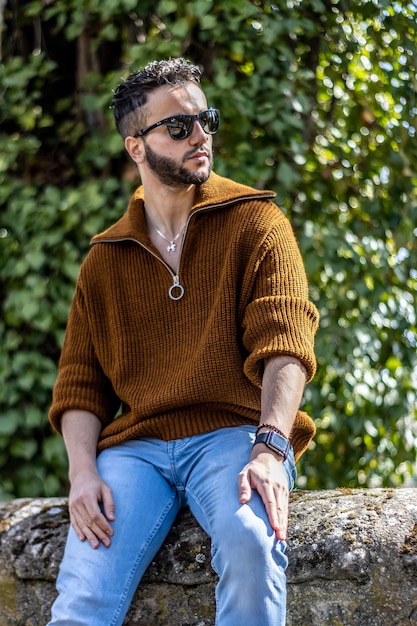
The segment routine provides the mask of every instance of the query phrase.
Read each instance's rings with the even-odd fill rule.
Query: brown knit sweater
[[[289,222],[271,200],[276,194],[246,187],[212,173],[208,181],[197,189],[195,203],[185,229],[177,278],[151,243],[146,229],[143,207],[143,188],[139,188],[131,199],[127,213],[113,226],[92,240],[93,246],[82,265],[71,309],[50,411],[50,422],[59,431],[62,412],[71,409],[87,410],[98,416],[103,426],[99,443],[100,450],[128,439],[149,436],[170,440],[239,424],[258,424],[260,416],[260,393],[264,358],[280,354],[295,356],[305,365],[310,380],[315,371],[314,336],[318,321],[317,311],[308,298],[308,287],[301,257]],[[311,418],[301,411],[297,415],[291,439],[297,459],[302,454],[315,431]],[[183,297],[175,301],[168,296],[169,288],[177,281],[184,289]],[[172,293],[179,296],[180,288],[174,288]]]

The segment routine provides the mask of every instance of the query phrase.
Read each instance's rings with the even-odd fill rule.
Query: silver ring
[[[179,300],[183,297],[184,293],[184,288],[181,284],[177,283],[179,284],[174,284],[170,287],[168,292],[171,299],[175,301]],[[174,291],[175,289],[179,290],[179,291],[178,295],[174,296]]]

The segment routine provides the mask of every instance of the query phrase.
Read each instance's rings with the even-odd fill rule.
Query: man
[[[212,564],[219,577],[216,593],[216,626],[277,626],[285,624],[285,547],[289,493],[295,478],[294,460],[304,451],[315,431],[311,419],[298,409],[306,381],[315,373],[313,342],[318,313],[308,299],[308,287],[300,254],[288,221],[272,202],[275,194],[241,185],[212,173],[212,137],[219,128],[219,111],[209,108],[200,84],[200,69],[182,58],[151,63],[118,86],[113,102],[115,119],[128,153],[137,166],[142,183],[130,201],[127,213],[113,226],[92,240],[93,247],[82,265],[70,314],[50,415],[51,423],[64,437],[69,459],[71,527],[57,585],[60,593],[54,605],[50,624],[96,626],[121,625],[140,579],[163,542],[180,508],[187,505],[212,540]]]

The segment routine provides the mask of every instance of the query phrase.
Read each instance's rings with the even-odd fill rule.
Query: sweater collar
[[[273,191],[265,190],[258,190],[218,175],[212,172],[208,180],[196,188],[195,200],[190,215],[201,210],[212,209],[222,206],[232,205],[238,202],[259,199],[273,199],[276,195]],[[124,237],[128,238],[135,237],[142,239],[150,243],[145,220],[143,187],[139,186],[133,195],[129,203],[128,210],[116,223],[106,230],[92,238],[91,243],[97,243],[104,240],[117,240]]]

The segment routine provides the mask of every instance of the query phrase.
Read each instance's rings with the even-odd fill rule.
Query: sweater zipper
[[[168,294],[171,300],[177,301],[181,299],[185,293],[185,289],[183,285],[181,285],[178,273],[176,274],[166,262],[152,250],[143,243],[132,237],[122,237],[115,239],[101,239],[92,243],[115,243],[125,241],[131,241],[136,243],[142,247],[164,265],[172,277],[173,283],[168,290]],[[178,271],[180,267],[183,245],[191,218],[198,213],[220,207],[223,207],[236,202],[236,199],[229,202],[221,202],[197,209],[187,218],[181,243],[178,264]],[[244,200],[268,198],[268,196],[263,195],[261,196],[250,196],[239,198],[239,201]]]
[[[122,237],[115,239],[102,239],[99,241],[93,243],[117,243],[127,241],[133,242],[137,244],[143,248],[152,255],[155,259],[163,264],[168,271],[172,277],[173,283],[168,290],[168,294],[171,299],[175,301],[179,300],[183,297],[184,293],[184,287],[180,284],[179,277],[164,260],[159,256],[152,250],[143,243],[133,237]],[[181,245],[180,252],[180,256],[182,247]]]

